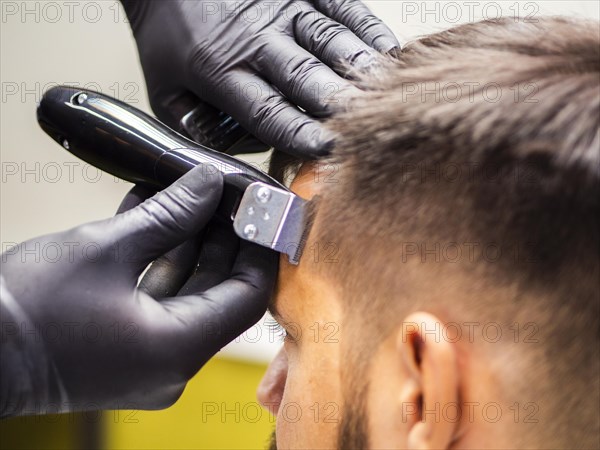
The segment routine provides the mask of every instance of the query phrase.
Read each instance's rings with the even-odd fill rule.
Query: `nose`
[[[276,416],[280,406],[286,382],[288,367],[288,362],[287,355],[284,348],[282,347],[270,364],[257,389],[257,398],[260,404],[273,415]]]

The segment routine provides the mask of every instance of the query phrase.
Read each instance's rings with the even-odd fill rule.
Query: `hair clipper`
[[[290,263],[298,264],[312,221],[314,202],[304,200],[263,172],[238,159],[189,140],[143,112],[125,103],[96,92],[64,86],[52,87],[45,93],[37,109],[37,119],[43,130],[69,152],[102,170],[132,183],[141,184],[160,190],[168,186],[199,163],[209,164],[222,173],[224,180],[223,196],[215,214],[222,220],[233,221],[234,230],[239,237],[288,255]],[[194,120],[199,120],[197,113]]]

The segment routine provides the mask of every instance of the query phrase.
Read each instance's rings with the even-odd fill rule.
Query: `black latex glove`
[[[342,104],[357,88],[333,70],[341,70],[341,63],[361,68],[372,63],[374,51],[388,52],[400,46],[393,33],[358,0],[215,1],[191,0],[122,0],[134,32],[153,110],[158,118],[177,129],[179,120],[201,100],[233,116],[239,123],[262,141],[282,151],[306,158],[313,158],[325,154],[332,147],[332,137],[315,118],[326,116]]]
[[[273,251],[236,239],[230,227],[208,224],[221,197],[222,176],[201,165],[160,193],[140,204],[140,188],[135,188],[124,201],[122,209],[133,208],[110,219],[86,224],[65,232],[45,236],[28,241],[2,254],[2,339],[0,415],[39,414],[50,412],[101,409],[157,409],[167,407],[177,400],[189,379],[224,345],[258,321],[265,311],[275,280],[278,257]],[[159,258],[148,271],[151,275],[144,289],[136,287],[138,279],[148,264]],[[196,236],[204,229],[201,240]]]

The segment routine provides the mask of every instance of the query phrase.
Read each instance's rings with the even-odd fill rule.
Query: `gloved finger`
[[[370,67],[374,63],[376,52],[345,26],[317,11],[307,11],[298,15],[294,23],[294,34],[298,43],[321,61],[345,76],[344,67],[348,64],[359,70]]]
[[[194,271],[198,259],[199,247],[199,237],[197,236],[183,243],[159,258],[151,264],[137,287],[155,299],[159,300],[164,297],[176,296],[180,290]]]
[[[189,275],[193,270],[198,257],[198,246],[197,237],[194,237],[162,256],[152,263],[144,275],[138,286],[139,289],[145,292],[154,298],[159,298],[167,296],[176,295],[179,290]],[[139,185],[135,185],[126,195],[122,201],[117,211],[117,215],[134,208],[150,197],[155,194],[155,191],[146,187]]]
[[[135,185],[125,196],[121,202],[117,210],[116,214],[120,214],[130,210],[137,206],[144,201],[154,195],[157,192],[141,185]]]
[[[193,272],[180,290],[178,295],[188,295],[206,291],[229,278],[239,247],[239,239],[231,226],[220,224],[214,222],[209,227],[202,241],[199,258],[197,258],[197,263]]]
[[[257,62],[262,74],[292,102],[313,115],[328,116],[337,109],[342,109],[345,98],[357,93],[358,89],[347,80],[342,78],[326,65],[291,39],[279,39],[272,42],[261,54]]]
[[[362,1],[356,0],[315,0],[314,3],[316,8],[324,14],[337,21],[345,25],[368,45],[381,52],[387,53],[400,48],[400,44],[391,30],[381,20],[371,13],[369,9]]]
[[[174,329],[168,330],[164,340],[172,339],[178,346],[187,345],[196,356],[200,349],[206,360],[237,336],[256,323],[263,316],[274,287],[278,264],[279,256],[276,252],[241,240],[239,251],[230,278],[218,285],[202,293],[168,299],[160,303],[177,319],[171,322]]]
[[[312,118],[292,104],[275,88],[259,77],[247,74],[237,74],[236,78],[225,81],[230,88],[226,87],[226,95],[212,97],[207,100],[232,116],[246,129],[262,141],[281,151],[306,159],[313,159],[328,154],[333,145],[333,134],[324,128],[323,124]],[[198,92],[203,92],[200,86]]]
[[[170,186],[131,210],[116,216],[108,222],[106,233],[112,241],[126,245],[131,251],[135,250],[136,258],[131,261],[140,272],[152,261],[191,238],[200,231],[213,216],[221,197],[223,186],[222,175],[213,166],[200,164]]]

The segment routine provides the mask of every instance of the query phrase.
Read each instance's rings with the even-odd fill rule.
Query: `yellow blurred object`
[[[93,413],[17,418],[0,423],[0,449],[51,449],[90,448],[95,440],[104,449],[133,449],[137,450],[162,448],[181,449],[262,449],[267,447],[270,435],[275,426],[275,419],[257,403],[255,392],[257,385],[265,370],[265,366],[226,359],[214,358],[189,383],[183,395],[175,405],[164,411],[106,411]]]
[[[135,411],[130,417],[131,412],[120,411],[119,420],[106,423],[106,448],[112,448],[137,450],[163,448],[190,449],[265,449],[276,420],[266,411],[261,408],[256,399],[255,390],[265,370],[265,366],[249,364],[227,359],[212,359],[188,385],[180,400],[172,407],[164,411],[152,412]],[[132,420],[138,423],[125,423]]]

